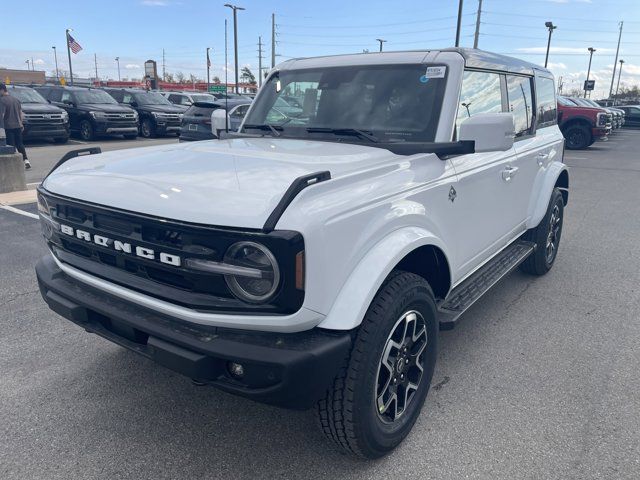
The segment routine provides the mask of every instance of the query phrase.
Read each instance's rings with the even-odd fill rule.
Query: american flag
[[[82,49],[81,45],[77,42],[75,40],[71,35],[67,33],[68,46],[74,54],[78,54]]]

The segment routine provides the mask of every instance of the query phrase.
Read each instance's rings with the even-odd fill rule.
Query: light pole
[[[120,61],[119,57],[116,57],[115,60],[117,62],[118,76],[118,80],[121,81],[120,68],[119,59]]]
[[[457,24],[455,43],[455,47],[459,47],[460,42],[461,26],[462,15],[463,7],[463,0],[459,0]]]
[[[237,10],[245,10],[244,8],[229,4],[225,4],[224,6],[233,9],[234,33],[234,46],[235,68],[235,89],[236,93],[239,93],[238,78],[239,78],[238,65],[238,47],[237,24]]]
[[[207,92],[209,91],[210,87],[210,67],[211,65],[209,51],[210,53],[210,47],[207,47],[206,50],[207,71]]]
[[[30,62],[28,58],[25,62],[27,65],[27,70],[29,71],[31,70],[30,66]]]
[[[56,78],[59,82],[59,73],[57,57],[57,51],[56,46],[52,46],[52,47],[54,54],[55,64]]]
[[[383,43],[385,43],[388,41],[379,38],[375,40],[379,42],[379,52],[382,52],[383,50]]]
[[[587,89],[586,89],[588,81],[589,81],[590,71],[592,60],[593,53],[597,50],[596,49],[592,47],[588,47],[588,51],[590,52],[590,56],[588,68],[587,77],[584,87],[585,87],[584,92],[584,98],[588,97],[587,96]]]
[[[66,29],[66,41],[68,56],[69,67],[70,81],[71,87],[74,83],[73,79],[73,75],[71,58],[70,41],[69,36],[69,32],[73,31],[73,29]]]
[[[618,77],[618,80],[616,88],[616,99],[617,99],[620,82],[621,73],[623,64],[625,63],[623,59],[620,59],[619,61],[620,65]]]
[[[557,26],[554,26],[552,22],[548,21],[549,22],[545,22],[545,25],[548,29],[549,33],[548,38],[548,42],[546,52],[545,62],[544,67],[547,68],[548,60],[549,55],[551,38],[553,31],[553,30],[557,28]]]

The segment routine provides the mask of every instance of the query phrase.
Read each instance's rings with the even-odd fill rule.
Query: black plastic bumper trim
[[[287,408],[304,409],[311,407],[324,393],[336,375],[351,348],[351,332],[334,332],[317,329],[291,334],[240,331],[200,326],[165,316],[112,296],[71,279],[58,268],[51,256],[47,255],[37,263],[36,272],[42,296],[52,310],[89,331],[153,360],[170,369],[189,377],[205,382],[223,390],[262,402]],[[241,379],[233,378],[228,371],[228,362],[241,363],[246,374]]]

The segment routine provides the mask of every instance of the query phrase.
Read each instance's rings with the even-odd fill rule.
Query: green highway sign
[[[209,85],[208,91],[214,93],[222,93],[226,92],[226,86],[224,85]]]

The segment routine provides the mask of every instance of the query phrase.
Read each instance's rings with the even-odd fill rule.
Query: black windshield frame
[[[436,137],[448,76],[448,67],[441,64],[406,64],[360,65],[278,71],[273,73],[263,86],[245,120],[246,125],[258,125],[270,123],[274,126],[281,126],[280,136],[284,138],[329,139],[351,143],[363,143],[363,139],[353,135],[341,135],[318,131],[331,129],[338,130],[359,129],[379,138],[382,143],[406,142],[411,143],[433,143]],[[288,95],[287,87],[295,83],[317,83],[316,94],[314,113],[300,121],[300,117],[294,119],[288,118],[280,124],[266,121],[270,111],[275,110],[275,101]],[[357,87],[364,81],[368,82],[366,86],[369,91],[371,108],[381,115],[367,115],[364,94],[358,95]],[[352,111],[359,115],[359,123],[329,123],[335,118],[347,118]],[[440,67],[444,73],[440,76],[426,77],[427,67]],[[393,124],[405,111],[408,116],[407,127]],[[359,104],[344,102],[342,98],[360,100]],[[294,112],[283,112],[283,116],[307,115]],[[319,120],[319,112],[324,108],[324,118]],[[243,129],[244,133],[255,133],[257,130]],[[393,94],[402,97],[394,104]],[[341,92],[339,88],[344,88],[348,94]],[[332,99],[331,92],[337,92]]]

